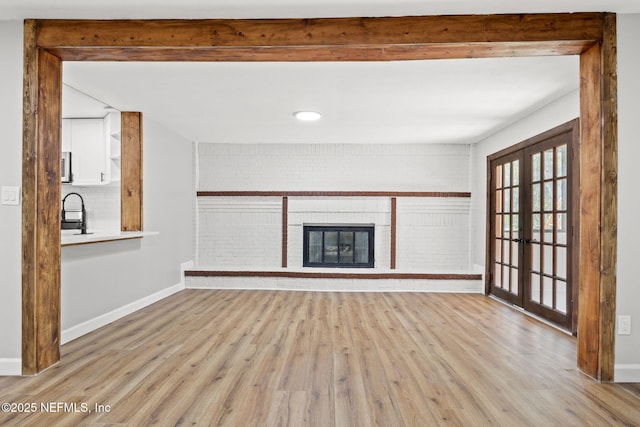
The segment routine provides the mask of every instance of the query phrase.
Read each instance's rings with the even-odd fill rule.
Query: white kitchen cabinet
[[[67,148],[70,143],[71,159],[71,166],[73,179],[72,184],[78,186],[103,185],[110,183],[110,147],[108,129],[104,119],[96,118],[64,119],[62,129],[63,147]]]

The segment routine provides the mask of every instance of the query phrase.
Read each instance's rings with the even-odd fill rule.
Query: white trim
[[[10,359],[12,358],[0,358],[0,376],[18,376],[22,375],[22,362],[20,358]]]
[[[484,287],[481,280],[445,280],[423,279],[335,279],[311,278],[261,277],[186,277],[186,289],[210,289],[267,290],[308,291],[346,292],[432,292],[455,293],[484,293]]]
[[[195,264],[193,260],[189,261],[187,261],[180,264],[180,278],[181,280],[180,284],[181,284],[184,290],[185,287],[185,271],[193,269]]]
[[[184,277],[180,283],[128,304],[104,314],[62,331],[61,336],[61,344],[65,344],[88,333],[119,319],[165,298],[184,289]]]
[[[616,364],[614,367],[614,382],[619,383],[640,383],[640,364]]]

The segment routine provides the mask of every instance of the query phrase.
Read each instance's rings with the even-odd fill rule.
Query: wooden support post
[[[581,55],[581,140],[580,246],[580,268],[578,334],[578,367],[587,374],[600,381],[612,381],[614,368],[614,339],[616,281],[615,274],[617,238],[617,167],[616,36],[615,15],[607,14],[604,18],[604,37],[602,43],[594,46]]]
[[[142,114],[139,112],[121,112],[121,219],[121,231],[143,231],[143,174],[142,176],[143,151]]]
[[[35,44],[36,23],[28,20],[25,24],[24,79],[23,181],[23,192],[22,281],[22,360],[23,374],[34,374],[56,363],[60,357],[60,222],[61,186],[60,179],[61,145],[60,125],[61,121],[62,63],[60,59],[49,53],[38,49]]]

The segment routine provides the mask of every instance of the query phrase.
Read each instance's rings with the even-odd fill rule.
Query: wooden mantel
[[[60,317],[60,256],[59,249],[60,103],[62,61],[377,61],[559,55],[580,55],[582,136],[582,179],[589,187],[581,193],[580,247],[580,293],[578,367],[597,380],[613,380],[614,325],[615,305],[617,133],[616,88],[616,16],[604,13],[577,13],[573,14],[533,14],[367,18],[253,20],[29,20],[25,21],[24,77],[23,212],[23,373],[38,373],[59,359]]]

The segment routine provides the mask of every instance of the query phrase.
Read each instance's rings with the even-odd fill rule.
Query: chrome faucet
[[[87,232],[87,215],[85,207],[83,198],[80,194],[75,192],[71,192],[64,197],[62,201],[61,224],[61,229],[80,229],[82,234],[92,234]],[[80,198],[81,204],[81,210],[79,211],[75,210],[65,211],[65,204],[66,200],[70,195],[74,195]],[[80,217],[68,215],[68,212],[80,213]]]

